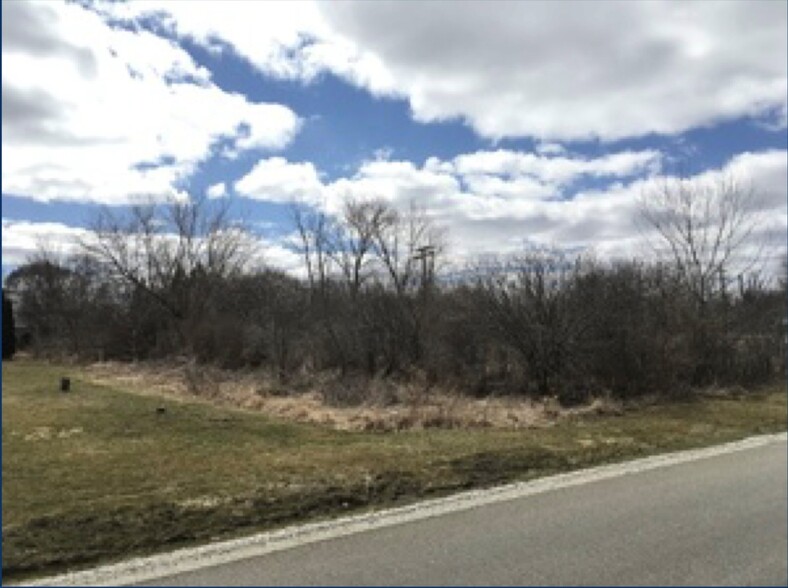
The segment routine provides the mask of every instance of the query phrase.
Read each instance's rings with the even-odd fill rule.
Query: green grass
[[[168,401],[84,382],[78,369],[27,361],[2,364],[3,447],[3,573],[8,579],[43,574],[212,540],[382,505],[390,505],[473,487],[523,479],[665,451],[708,445],[786,428],[786,392],[783,385],[737,399],[703,399],[677,404],[654,406],[616,416],[591,416],[562,421],[549,428],[520,431],[482,430],[433,430],[392,433],[353,433],[273,420],[259,414],[212,407],[202,403]],[[60,376],[72,376],[72,393],[58,392]]]

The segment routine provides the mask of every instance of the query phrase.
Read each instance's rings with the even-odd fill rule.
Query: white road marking
[[[721,445],[652,456],[622,463],[594,467],[524,482],[512,483],[496,487],[459,493],[451,496],[423,501],[411,505],[337,519],[296,526],[237,539],[209,544],[146,557],[137,558],[88,570],[73,572],[12,585],[29,586],[112,586],[136,583],[259,556],[319,541],[345,536],[364,531],[415,521],[550,491],[684,463],[788,440],[788,432],[754,437]]]

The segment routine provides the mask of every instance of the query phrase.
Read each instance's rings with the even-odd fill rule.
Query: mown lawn
[[[213,407],[202,403],[169,401],[85,383],[77,368],[27,361],[4,362],[2,370],[2,475],[3,574],[7,579],[47,573],[157,551],[368,508],[405,502],[467,488],[546,475],[551,473],[656,453],[729,441],[754,434],[786,430],[786,392],[784,384],[737,399],[708,399],[645,408],[618,416],[590,416],[561,421],[552,427],[519,431],[485,430],[434,430],[387,433],[340,432],[321,427],[276,421],[259,414]],[[60,376],[72,376],[72,392],[65,394],[58,391]]]

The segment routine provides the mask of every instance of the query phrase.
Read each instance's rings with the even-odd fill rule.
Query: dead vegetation
[[[553,397],[540,400],[507,396],[474,399],[451,390],[435,388],[413,377],[407,382],[396,383],[389,379],[343,378],[330,374],[297,377],[285,385],[276,377],[263,371],[227,371],[187,363],[137,363],[106,362],[89,365],[82,376],[96,384],[122,387],[136,393],[161,396],[172,399],[201,400],[214,405],[255,411],[288,421],[317,424],[344,431],[395,431],[434,428],[476,428],[519,429],[550,426],[558,419],[585,414],[616,414],[623,410],[620,403],[611,399],[597,398],[585,406],[564,409]]]

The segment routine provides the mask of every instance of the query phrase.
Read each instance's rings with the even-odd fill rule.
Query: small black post
[[[69,392],[70,390],[70,378],[64,377],[62,379],[61,377],[60,387],[60,391],[63,392]]]

